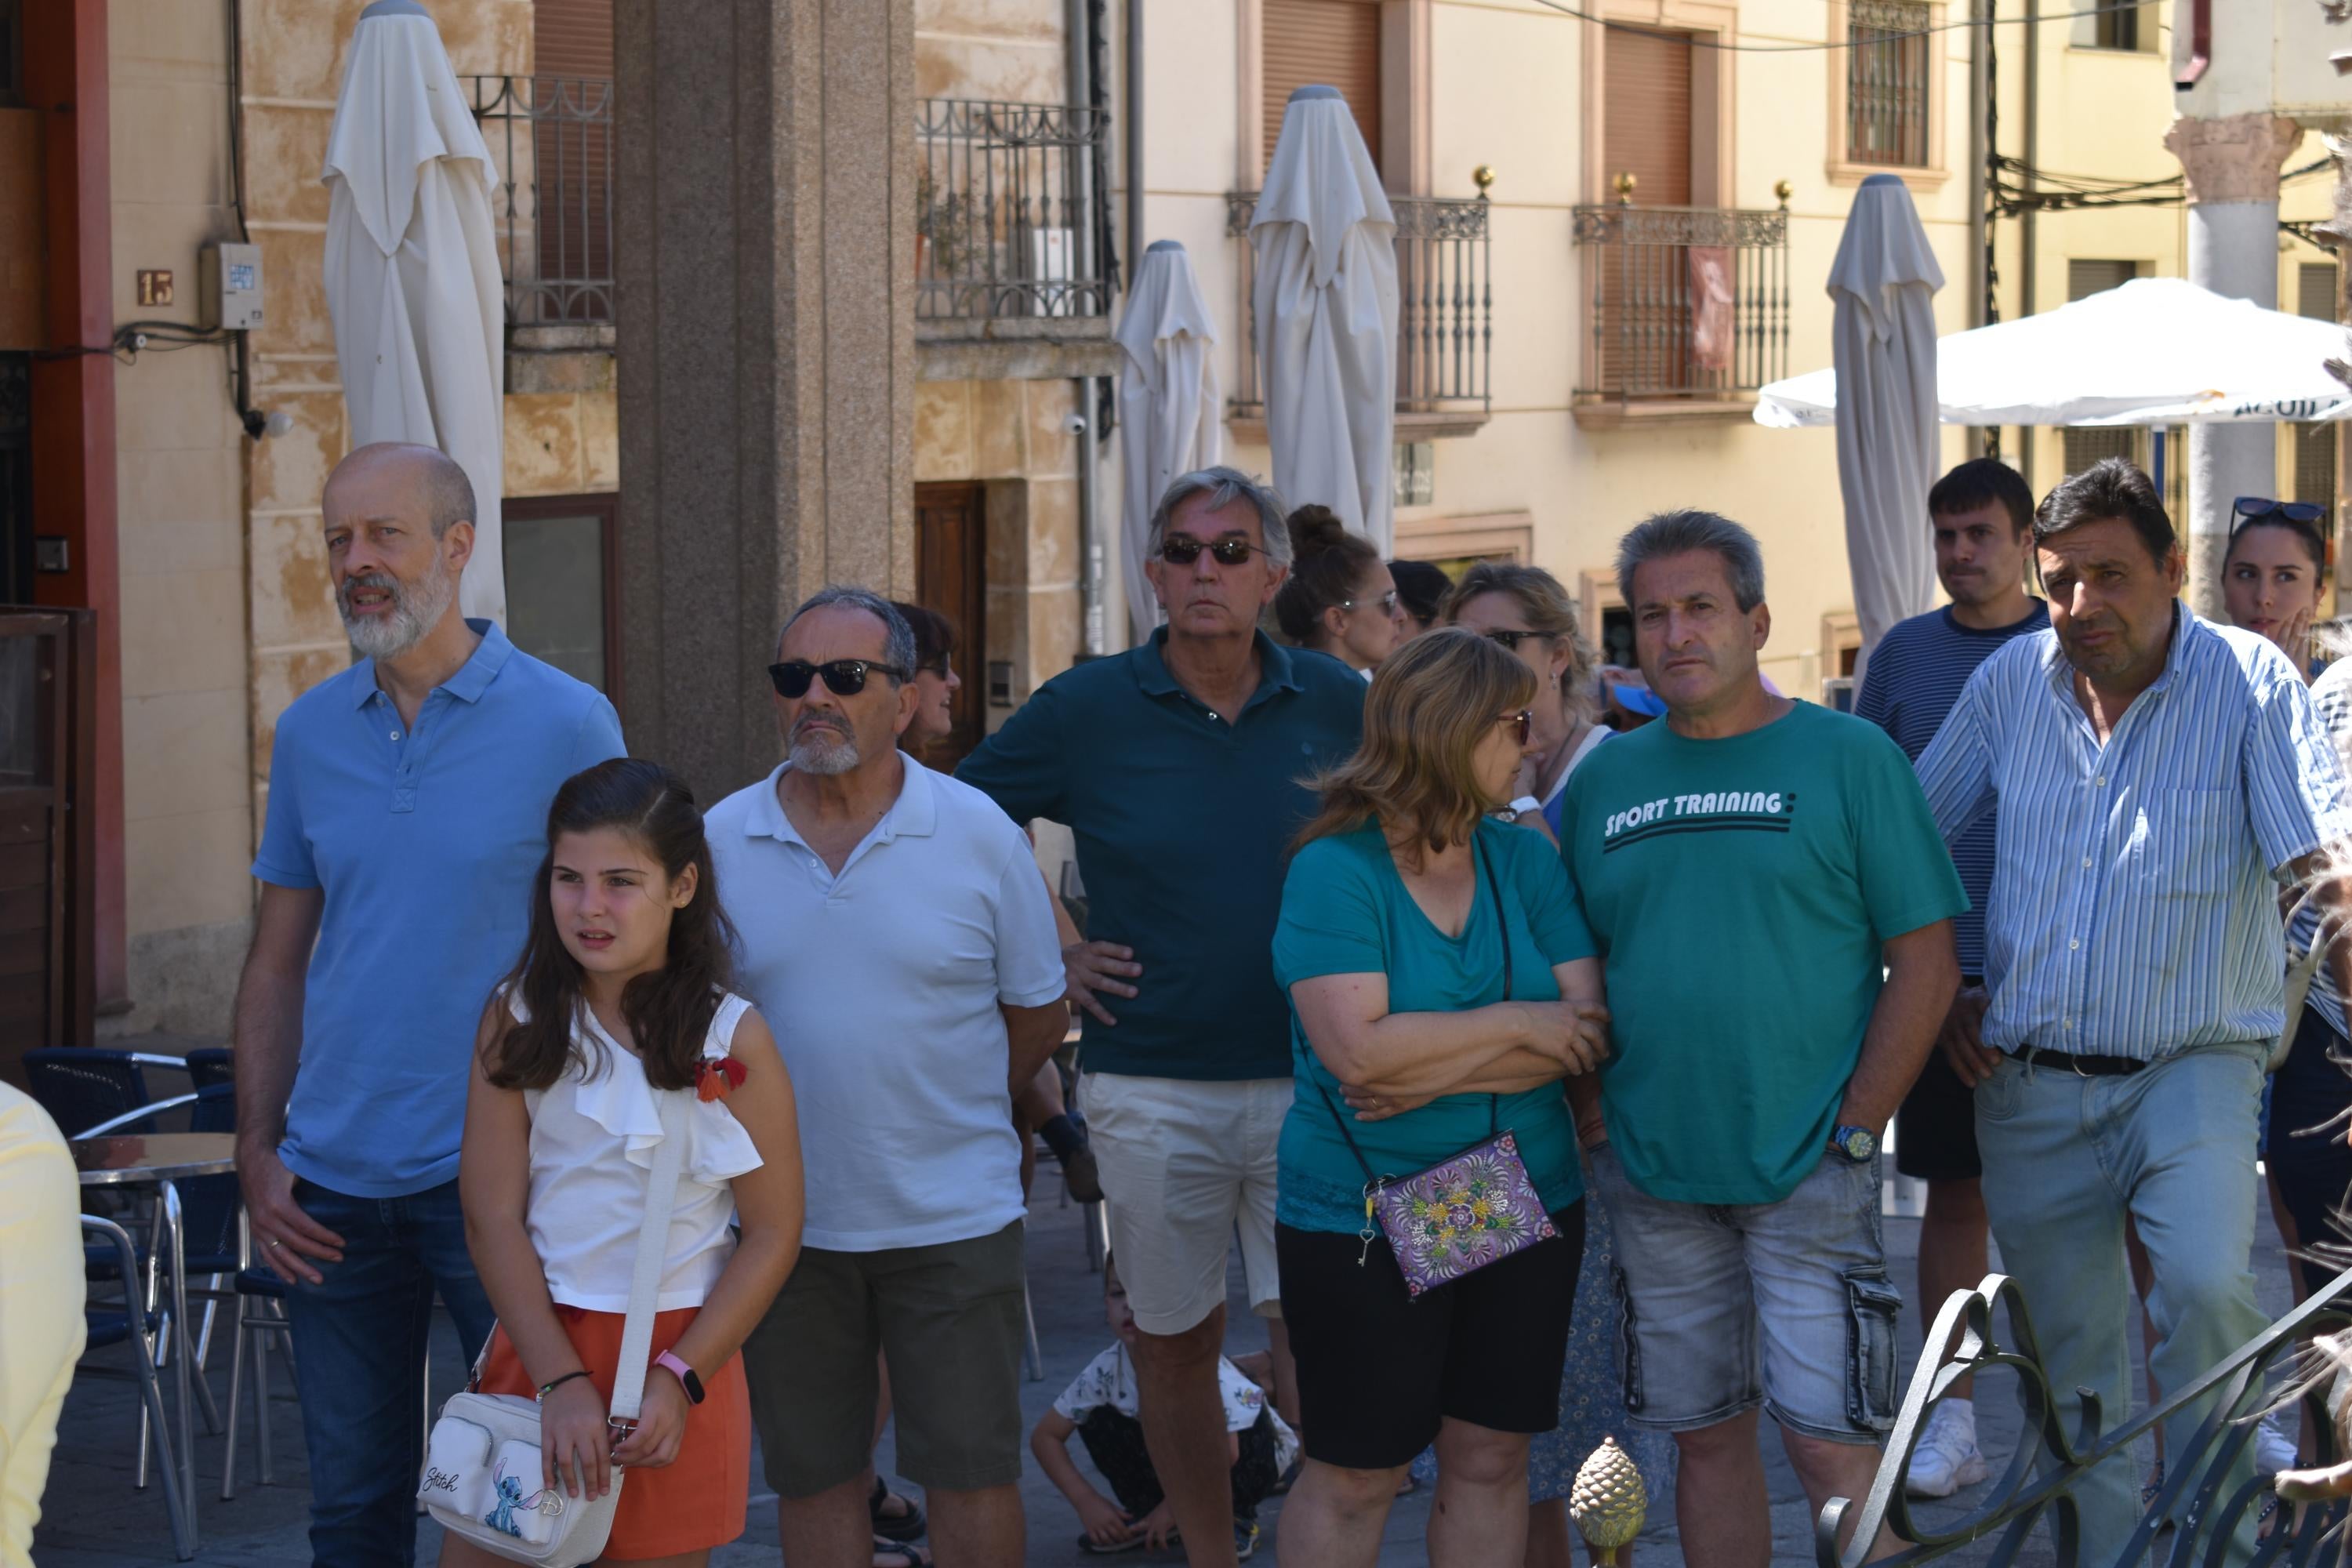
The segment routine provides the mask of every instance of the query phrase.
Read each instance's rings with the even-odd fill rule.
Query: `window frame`
[[[1853,157],[1850,147],[1852,47],[1825,48],[1829,97],[1825,174],[1832,185],[1850,187],[1874,174],[1895,174],[1915,191],[1937,190],[1952,176],[1947,141],[1948,80],[1954,63],[1949,54],[1947,5],[1944,0],[1926,0],[1928,33],[1927,43],[1925,162],[1916,165],[1860,161]],[[1828,0],[1827,39],[1843,45],[1851,40],[1854,7],[1851,0]]]
[[[603,586],[604,695],[625,722],[626,711],[623,682],[620,494],[616,489],[551,495],[509,496],[500,502],[501,550],[503,553],[505,525],[510,521],[594,515],[599,520]]]

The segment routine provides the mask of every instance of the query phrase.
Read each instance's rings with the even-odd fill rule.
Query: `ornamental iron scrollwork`
[[[1109,124],[1107,111],[1090,107],[926,98],[917,104],[917,317],[919,321],[1108,317],[1109,311],[1102,160]]]
[[[509,327],[610,323],[615,315],[614,83],[608,79],[541,76],[476,76],[467,78],[473,112],[491,153],[495,178],[491,194]]]
[[[2084,1389],[2076,1429],[2067,1430],[2045,1371],[2023,1294],[2010,1277],[1991,1274],[1973,1291],[1955,1292],[1936,1317],[1866,1499],[1833,1499],[1816,1519],[1815,1543],[1818,1568],[1859,1568],[1883,1525],[1906,1546],[1883,1563],[1902,1565],[1943,1559],[1972,1542],[1991,1540],[1990,1568],[2011,1565],[2046,1521],[2056,1568],[2136,1568],[2142,1563],[2223,1563],[2231,1534],[2272,1497],[2274,1477],[2261,1475],[2232,1486],[2231,1474],[2253,1440],[2256,1420],[2291,1384],[2272,1379],[2273,1369],[2294,1379],[2309,1339],[2352,1326],[2352,1269],[2155,1408],[2108,1432],[2097,1395]],[[2014,1373],[2024,1418],[2018,1449],[1964,1515],[1940,1526],[1915,1517],[1905,1481],[1936,1405],[1965,1377],[2005,1368]],[[2075,1488],[2102,1465],[2130,1465],[2136,1441],[2184,1408],[2210,1397],[2215,1402],[2183,1451],[2167,1451],[2164,1480],[2114,1565],[2084,1563]],[[2347,1503],[2339,1500],[2299,1506],[2259,1545],[2252,1564],[2336,1563]],[[2336,1436],[2315,1391],[2306,1393],[2324,1455],[2333,1455]],[[1993,1324],[1996,1306],[2005,1312],[2011,1338],[2001,1340]],[[1854,1521],[1852,1541],[1842,1553],[1837,1540],[1849,1516]]]

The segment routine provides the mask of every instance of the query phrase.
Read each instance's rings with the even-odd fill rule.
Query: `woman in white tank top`
[[[568,780],[552,805],[526,952],[484,1014],[459,1173],[470,1250],[500,1321],[481,1366],[483,1392],[538,1395],[543,1407],[541,1474],[520,1480],[508,1511],[527,1511],[541,1489],[572,1497],[603,1495],[618,1467],[636,1471],[622,1492],[602,1563],[664,1563],[696,1568],[742,1531],[748,1497],[751,1418],[738,1350],[782,1284],[797,1256],[804,1201],[793,1089],[767,1026],[746,1001],[726,990],[730,933],[718,900],[699,814],[687,787],[657,764],[627,759],[604,763]],[[651,1167],[664,1136],[658,1095],[680,1096],[687,1127],[636,1428],[616,1447],[605,1426]],[[444,1568],[500,1561],[453,1537],[444,1546]]]

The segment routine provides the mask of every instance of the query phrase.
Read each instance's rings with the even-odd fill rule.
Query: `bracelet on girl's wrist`
[[[589,1377],[590,1373],[583,1368],[562,1375],[540,1387],[537,1397],[539,1402],[543,1403],[556,1388],[572,1380]]]

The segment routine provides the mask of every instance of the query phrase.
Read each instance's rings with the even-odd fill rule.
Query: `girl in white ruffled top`
[[[470,1250],[500,1321],[485,1359],[481,1390],[541,1398],[543,1484],[573,1497],[603,1495],[617,1466],[630,1469],[602,1562],[656,1562],[696,1568],[743,1530],[749,1483],[751,1418],[738,1350],[782,1284],[797,1256],[804,1200],[793,1090],[768,1027],[744,1000],[727,990],[731,933],[719,903],[700,816],[686,785],[656,763],[626,759],[604,763],[570,778],[553,801],[526,952],[485,1011],[462,1147],[461,1186]],[[693,1090],[638,1425],[614,1447],[605,1426],[654,1150],[664,1138],[656,1090]],[[444,1544],[444,1568],[499,1561],[453,1537]]]

